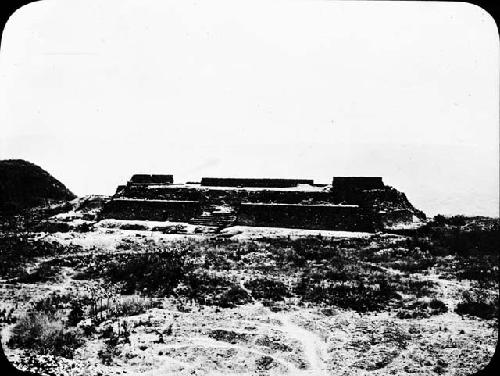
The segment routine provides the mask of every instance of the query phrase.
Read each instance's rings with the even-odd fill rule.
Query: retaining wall
[[[186,221],[202,213],[199,202],[195,201],[179,201],[155,200],[113,199],[104,206],[101,215],[104,218],[120,219],[141,220],[168,221]]]
[[[274,188],[285,188],[294,187],[300,184],[314,184],[313,180],[309,179],[285,179],[263,178],[223,178],[203,177],[201,181],[202,186],[236,187],[251,187]]]
[[[332,187],[339,190],[346,189],[360,189],[364,190],[375,189],[383,189],[384,185],[382,177],[334,177],[332,183]]]
[[[130,181],[131,183],[152,184],[172,184],[173,182],[173,175],[151,174],[136,174],[131,177]]]
[[[171,186],[163,188],[151,188],[138,185],[130,185],[121,194],[122,197],[149,199],[176,200],[188,200],[199,201],[205,204],[213,204],[220,205],[224,204],[233,206],[243,202],[282,203],[294,204],[305,203],[330,203],[334,201],[334,197],[330,191],[282,191],[260,190],[211,189],[206,187],[202,188],[181,187]]]
[[[357,206],[308,205],[269,204],[244,203],[239,206],[236,224],[249,226],[280,227],[315,229],[338,230],[353,231],[373,231],[376,227],[374,219],[370,212]]]

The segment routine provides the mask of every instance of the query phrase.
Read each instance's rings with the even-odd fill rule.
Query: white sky
[[[75,194],[110,194],[134,173],[172,173],[176,182],[197,181],[203,176],[314,178],[317,183],[329,183],[334,175],[381,175],[386,183],[404,191],[412,203],[429,214],[498,215],[499,209],[499,44],[496,23],[483,9],[466,3],[308,1],[304,0],[262,1],[44,0],[19,9],[5,26],[0,55],[0,159],[22,158],[38,164],[66,184]]]

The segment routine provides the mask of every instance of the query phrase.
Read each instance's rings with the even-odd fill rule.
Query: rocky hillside
[[[364,191],[363,201],[367,203],[379,212],[391,213],[406,212],[422,220],[426,219],[426,214],[413,206],[404,193],[390,186],[385,186],[384,189]]]
[[[425,223],[426,217],[425,213],[413,206],[404,193],[388,185],[383,185],[383,187],[372,189],[333,189],[333,193],[336,203],[347,204],[356,204],[369,209],[377,216],[380,223],[381,228],[389,229],[393,229],[397,227],[404,227],[417,225]]]
[[[46,204],[53,201],[71,200],[76,196],[63,184],[40,167],[32,163],[22,160],[11,159],[13,160],[0,160],[0,213],[13,213],[20,210]]]

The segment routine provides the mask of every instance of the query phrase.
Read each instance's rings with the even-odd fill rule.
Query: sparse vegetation
[[[155,294],[161,296],[170,295],[181,279],[185,271],[184,261],[180,252],[170,252],[166,250],[159,252],[149,252],[137,254],[102,255],[87,261],[88,265],[74,278],[79,279],[90,279],[103,278],[108,281],[113,283],[120,284],[122,294],[131,294],[146,291],[150,294]],[[75,260],[76,263],[82,263],[82,260]]]
[[[445,303],[435,298],[431,300],[429,304],[429,308],[433,310],[434,312],[439,313],[444,313],[448,311],[448,309]]]
[[[48,314],[44,312],[31,312],[20,318],[12,330],[12,334],[8,344],[12,347],[18,347],[33,350],[41,354],[48,354],[57,355],[68,358],[73,357],[73,351],[82,344],[82,337],[77,330],[65,327],[62,319],[55,315]]]
[[[227,342],[233,344],[241,343],[245,343],[249,341],[249,336],[246,334],[242,334],[232,331],[228,330],[216,329],[218,330],[213,330],[208,333],[208,336],[217,340]]]
[[[176,290],[178,294],[192,300],[204,305],[217,305],[226,308],[234,307],[235,305],[248,303],[250,299],[247,292],[227,279],[203,272],[198,271],[187,274],[183,280],[183,288]]]
[[[481,291],[475,290],[465,291],[463,294],[463,300],[457,304],[455,312],[462,315],[468,315],[478,317],[484,319],[491,319],[498,318],[498,294],[493,298]]]
[[[455,347],[473,346],[473,339],[481,329],[493,327],[498,310],[498,302],[494,292],[498,284],[498,256],[483,246],[481,238],[469,235],[474,249],[469,252],[458,251],[458,245],[447,243],[450,239],[442,234],[457,231],[476,231],[465,217],[465,225],[445,223],[430,225],[427,229],[414,231],[404,237],[376,235],[369,238],[335,239],[318,236],[235,241],[219,234],[204,239],[161,242],[133,235],[142,225],[131,227],[131,234],[119,240],[112,252],[94,247],[83,250],[76,246],[36,240],[28,232],[22,236],[4,235],[0,238],[7,246],[0,253],[11,286],[20,289],[61,288],[62,293],[54,293],[26,302],[27,314],[13,305],[0,312],[0,322],[15,324],[9,347],[36,353],[70,358],[84,342],[95,341],[94,358],[99,358],[100,367],[114,366],[152,354],[163,354],[187,362],[195,353],[210,362],[217,350],[204,348],[204,344],[213,340],[225,342],[212,367],[220,367],[246,348],[256,348],[260,353],[246,355],[247,366],[264,373],[287,362],[305,370],[311,367],[310,359],[301,350],[300,339],[286,334],[295,325],[311,335],[320,335],[322,347],[329,348],[327,361],[335,365],[343,364],[341,358],[335,363],[335,356],[352,350],[351,356],[358,357],[352,366],[365,370],[393,370],[392,362],[408,344],[417,344],[431,332],[431,324],[447,338],[456,334],[440,326],[451,315],[443,315],[452,306],[457,314],[469,316],[461,333],[452,339]],[[380,324],[370,321],[376,311],[389,313],[400,319]],[[426,372],[448,372],[452,367],[434,362],[429,365],[418,365]],[[337,348],[344,331],[354,339],[346,346]],[[461,279],[469,290],[461,299],[456,296]],[[283,317],[295,317],[286,325]],[[264,306],[248,304],[253,301],[262,302]],[[477,322],[476,332],[468,330]],[[443,353],[436,344],[433,351]]]
[[[324,286],[318,285],[311,285],[309,280],[303,280],[296,291],[303,294],[303,300],[339,307],[346,309],[352,309],[359,312],[363,312],[380,310],[387,307],[390,302],[399,300],[400,297],[393,285],[382,281],[379,289],[369,286],[361,282],[356,282],[349,284],[336,284]]]
[[[22,276],[26,276],[25,268],[25,264],[36,259],[38,257],[57,255],[64,254],[68,249],[58,244],[54,244],[41,240],[37,240],[28,235],[22,234],[0,234],[0,277],[5,278],[13,278]]]
[[[285,297],[291,296],[287,288],[283,282],[270,279],[263,278],[261,279],[255,279],[248,281],[250,282],[245,283],[245,287],[251,290],[253,298],[262,299],[267,299],[275,301],[281,301]]]
[[[397,313],[397,317],[403,319],[418,319],[427,318],[433,315],[437,315],[448,312],[448,309],[445,303],[439,300],[434,298],[429,302],[420,300],[410,303],[403,304]]]
[[[276,363],[272,357],[268,356],[262,356],[256,360],[256,365],[258,370],[269,370],[275,367],[276,365]]]
[[[33,283],[42,282],[53,281],[59,273],[59,267],[51,265],[48,263],[41,263],[34,271],[29,273],[25,271],[21,272],[19,277],[17,277],[16,282],[21,283]]]
[[[110,365],[113,363],[113,359],[118,356],[121,352],[118,346],[121,343],[130,343],[129,338],[130,334],[126,325],[121,333],[115,333],[112,327],[107,327],[100,336],[105,339],[104,345],[98,352],[98,357],[104,365]]]

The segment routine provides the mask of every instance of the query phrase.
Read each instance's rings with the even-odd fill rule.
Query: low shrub
[[[358,312],[378,311],[385,308],[393,301],[398,301],[402,298],[397,292],[395,285],[383,279],[375,281],[371,285],[367,285],[360,281],[352,281],[348,284],[328,281],[324,284],[319,283],[305,275],[293,292],[302,297],[303,301],[307,301],[347,309],[352,309]],[[377,281],[379,288],[374,287]]]
[[[276,367],[277,364],[276,363],[272,357],[266,355],[261,357],[256,360],[256,366],[258,370],[269,370],[275,367]]]
[[[126,300],[119,302],[112,307],[112,314],[115,316],[132,316],[141,314],[145,312],[149,305],[149,304],[143,301],[135,300]]]
[[[46,282],[55,279],[59,272],[59,267],[51,265],[47,263],[41,263],[35,271],[30,273],[23,272],[16,280],[16,282],[21,283],[31,283]]]
[[[250,296],[248,295],[247,291],[244,290],[239,286],[236,285],[231,287],[222,294],[219,301],[219,305],[223,308],[232,308],[238,305],[242,305],[250,302],[251,300]]]
[[[104,365],[110,365],[113,363],[113,359],[121,353],[121,349],[117,346],[125,343],[130,343],[130,333],[127,322],[123,321],[120,326],[118,333],[113,330],[113,327],[107,326],[101,333],[101,338],[105,338],[104,345],[98,352],[98,357]]]
[[[72,296],[65,294],[61,295],[55,292],[46,297],[35,302],[33,307],[33,311],[37,312],[41,312],[52,316],[56,314],[60,308],[62,309],[69,305],[74,299]]]
[[[275,301],[281,301],[285,297],[289,297],[290,294],[287,288],[282,282],[271,279],[261,278],[263,279],[254,279],[249,281],[245,283],[245,287],[252,291],[252,296],[257,299],[269,299]]]
[[[224,308],[228,308],[247,303],[251,301],[248,293],[239,286],[224,278],[198,270],[184,276],[182,287],[176,289],[176,294],[185,298],[193,300],[202,305],[215,305]]]
[[[36,240],[26,235],[12,234],[0,234],[0,277],[5,278],[12,278],[25,274],[24,269],[24,264],[38,257],[53,255],[61,253],[64,253],[64,246],[40,240]]]
[[[455,312],[461,315],[469,315],[485,319],[493,319],[498,317],[498,295],[493,299],[489,297],[486,291],[480,290],[472,289],[463,292],[463,300],[459,303],[457,305]]]
[[[118,227],[122,230],[148,230],[148,227],[142,224],[126,223],[122,224]]]
[[[413,280],[409,279],[401,284],[402,291],[407,294],[412,294],[419,298],[433,294],[436,287],[436,283],[431,281],[425,280]]]
[[[20,318],[12,330],[12,334],[8,344],[10,347],[17,348],[31,349],[40,354],[47,354],[60,356],[72,359],[74,350],[83,344],[81,335],[77,330],[65,328],[61,319],[46,313],[31,312]]]
[[[218,341],[222,341],[227,342],[232,344],[245,343],[249,341],[249,335],[245,334],[238,333],[230,330],[217,329],[209,332],[208,336]]]
[[[9,324],[10,323],[14,323],[15,321],[16,320],[14,314],[13,316],[14,310],[14,308],[11,308],[8,310],[4,308],[0,309],[0,323],[5,323]]]
[[[157,252],[148,252],[137,254],[130,254],[110,255],[100,254],[90,260],[81,260],[75,259],[75,263],[82,264],[83,268],[73,278],[78,280],[81,279],[95,279],[102,278],[107,281],[121,286],[121,293],[127,295],[145,291],[152,295],[165,296],[171,295],[174,289],[187,271],[182,254],[178,252],[161,250]]]
[[[402,309],[398,311],[396,316],[400,319],[418,319],[427,318],[431,315],[425,310]]]
[[[84,313],[82,304],[78,301],[77,302],[76,300],[71,302],[71,307],[67,320],[67,325],[71,327],[76,327],[79,322],[84,319]]]
[[[56,221],[48,220],[44,220],[40,222],[33,228],[33,229],[38,232],[56,233],[57,232],[65,233],[70,231],[71,227],[68,223]]]
[[[436,314],[442,313],[446,313],[448,310],[448,309],[445,303],[435,298],[430,301],[429,306]]]
[[[117,346],[117,342],[114,338],[110,338],[112,339],[107,340],[104,345],[98,352],[98,357],[104,365],[110,366],[113,362],[113,359],[120,354],[120,350]]]
[[[261,346],[267,347],[273,350],[277,351],[288,352],[292,352],[293,350],[291,347],[286,344],[282,343],[280,339],[278,338],[270,337],[266,335],[263,336],[258,338],[255,342],[256,345]]]
[[[427,318],[433,315],[437,315],[448,312],[448,309],[445,303],[437,299],[433,299],[429,302],[423,301],[415,301],[409,304],[404,304],[398,312],[397,317],[401,319],[418,319]]]
[[[420,258],[415,256],[408,256],[401,260],[397,260],[392,262],[387,263],[388,266],[395,269],[405,272],[412,273],[417,273],[426,270],[430,268],[436,264],[436,259],[433,257],[424,257]]]
[[[497,305],[488,302],[468,301],[464,301],[459,303],[458,302],[455,312],[461,315],[469,315],[477,317],[484,319],[494,319],[497,315]]]
[[[457,269],[455,272],[456,277],[461,280],[462,279],[477,281],[490,286],[494,286],[498,283],[499,277],[499,262],[500,260],[499,255],[482,255],[481,257],[477,256],[457,257],[458,261]]]

